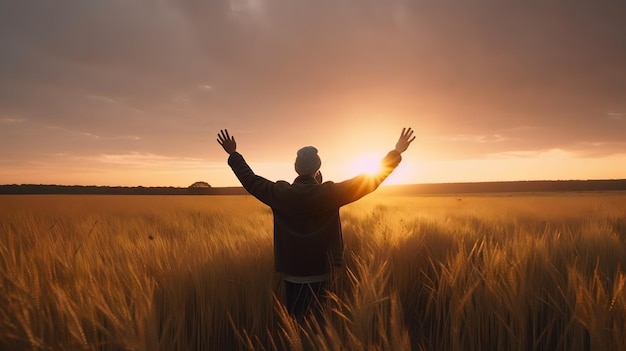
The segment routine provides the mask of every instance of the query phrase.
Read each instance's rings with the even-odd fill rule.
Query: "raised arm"
[[[340,206],[357,200],[375,190],[396,168],[402,159],[401,154],[408,149],[410,145],[415,139],[412,128],[403,128],[401,134],[396,143],[396,147],[386,155],[381,162],[380,169],[377,174],[373,175],[363,174],[353,178],[337,184],[337,190],[340,195],[338,199]]]
[[[219,132],[217,141],[229,155],[228,162],[229,165],[244,188],[252,195],[264,203],[271,206],[272,190],[274,183],[260,176],[256,175],[246,162],[242,155],[236,151],[237,147],[234,136],[229,135],[229,131],[225,129]]]

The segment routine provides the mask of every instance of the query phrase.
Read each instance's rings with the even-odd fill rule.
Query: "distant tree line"
[[[613,191],[626,190],[626,179],[617,179],[615,180],[568,180],[546,181],[517,181],[462,183],[415,184],[411,185],[400,185],[388,186],[383,191],[387,193],[394,194],[416,195],[421,194],[452,194],[475,193],[497,193],[520,192],[566,192],[589,191]]]
[[[83,194],[106,195],[234,195],[247,194],[244,188],[238,187],[215,188],[211,187],[145,187],[141,186],[133,187],[111,186],[82,186],[48,185],[26,184],[19,185],[13,184],[11,185],[0,185],[0,194]]]
[[[626,178],[617,180],[575,180],[553,181],[525,181],[503,182],[451,183],[429,184],[396,185],[384,186],[380,193],[399,195],[485,193],[528,192],[559,192],[582,191],[611,191],[626,190]],[[211,187],[207,182],[197,182],[188,187],[145,187],[141,186],[133,187],[109,186],[80,186],[24,184],[0,185],[0,194],[81,194],[124,195],[248,195],[247,191],[241,187]]]

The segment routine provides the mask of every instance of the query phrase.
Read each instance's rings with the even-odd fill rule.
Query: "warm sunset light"
[[[366,2],[264,1],[157,2],[141,0],[130,2],[75,2],[60,4],[13,1],[0,3],[0,80],[5,88],[0,95],[0,184],[22,183],[147,186],[186,186],[201,180],[216,186],[239,186],[214,138],[219,129],[228,128],[237,136],[241,152],[259,174],[271,179],[292,181],[295,152],[305,144],[319,147],[325,179],[340,181],[362,172],[374,172],[385,153],[392,149],[399,128],[413,126],[417,138],[397,171],[383,184],[546,179],[601,179],[626,177],[626,104],[623,93],[626,54],[622,33],[626,32],[626,6],[623,2],[587,3],[467,3],[387,1]]]
[[[373,156],[364,156],[356,159],[351,167],[354,171],[355,174],[365,173],[371,175],[375,175],[380,171],[381,167],[381,156]]]
[[[587,351],[626,349],[626,0],[509,1],[439,0],[0,0],[0,350],[423,350],[451,351],[516,350]]]

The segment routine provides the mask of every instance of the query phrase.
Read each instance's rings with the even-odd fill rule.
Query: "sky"
[[[62,1],[0,0],[0,184],[41,184],[135,186],[187,186],[199,180],[215,186],[238,186],[238,182],[226,162],[228,156],[216,142],[217,133],[226,127],[237,140],[238,149],[256,173],[272,180],[293,181],[296,150],[309,144],[318,148],[325,180],[341,181],[357,175],[392,149],[403,127],[413,127],[416,137],[399,167],[384,184],[498,181],[626,178],[626,1],[559,1],[311,0],[68,0]]]

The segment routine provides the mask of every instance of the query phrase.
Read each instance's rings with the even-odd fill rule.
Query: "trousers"
[[[322,316],[323,309],[326,302],[327,297],[328,281],[300,284],[287,281],[284,281],[285,287],[286,308],[289,314],[301,322],[307,315],[312,314],[319,321]]]

